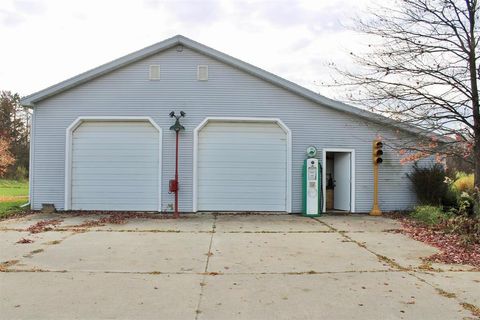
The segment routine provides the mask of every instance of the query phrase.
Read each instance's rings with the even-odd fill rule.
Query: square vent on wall
[[[160,78],[160,66],[158,65],[150,65],[149,74],[149,79],[152,80],[159,80]]]
[[[207,81],[208,79],[208,66],[206,65],[198,65],[197,72],[197,80],[202,81]]]

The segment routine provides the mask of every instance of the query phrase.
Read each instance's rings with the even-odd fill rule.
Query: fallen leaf
[[[21,239],[16,242],[16,243],[23,244],[33,243],[35,241],[30,239],[25,238],[21,238]]]

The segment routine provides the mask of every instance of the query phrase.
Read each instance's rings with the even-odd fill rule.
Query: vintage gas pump
[[[174,218],[178,218],[179,214],[178,209],[178,193],[179,189],[178,176],[178,169],[179,147],[179,132],[186,129],[180,124],[179,119],[186,116],[185,112],[181,111],[179,116],[175,115],[175,111],[171,111],[169,116],[176,119],[175,124],[170,127],[170,131],[171,130],[175,131],[176,135],[176,142],[175,165],[175,178],[169,181],[169,192],[175,194],[174,213]]]
[[[322,169],[318,159],[315,158],[317,151],[315,147],[312,146],[307,148],[307,158],[304,162],[303,167],[303,216],[318,216],[321,214],[323,201],[322,194]]]

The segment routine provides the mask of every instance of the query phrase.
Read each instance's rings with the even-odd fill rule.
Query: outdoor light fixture
[[[169,181],[169,192],[175,194],[174,215],[175,218],[178,218],[179,214],[178,209],[178,192],[179,188],[178,177],[178,170],[179,148],[179,132],[186,129],[180,124],[179,119],[186,116],[185,112],[181,111],[179,116],[175,115],[175,111],[171,111],[169,114],[170,117],[176,119],[175,123],[170,128],[170,130],[175,131],[176,135],[176,139],[175,170],[175,175],[174,179]]]
[[[170,127],[170,130],[172,130],[176,132],[178,132],[181,130],[185,130],[185,128],[180,124],[179,119],[186,116],[186,113],[182,111],[180,111],[180,116],[175,115],[175,111],[171,111],[169,115],[171,118],[175,118],[176,120],[175,124]]]

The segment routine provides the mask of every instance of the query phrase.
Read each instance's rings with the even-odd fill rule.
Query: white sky
[[[360,37],[346,28],[357,14],[366,8],[371,0],[272,0],[268,1],[212,0],[181,1],[153,0],[120,0],[114,1],[92,0],[0,0],[0,37],[2,44],[0,51],[0,90],[9,90],[25,95],[29,94],[124,55],[178,34],[183,35],[328,96],[337,96],[334,92],[314,84],[329,79],[332,71],[327,65],[332,62],[350,68],[349,52],[361,47]]]

